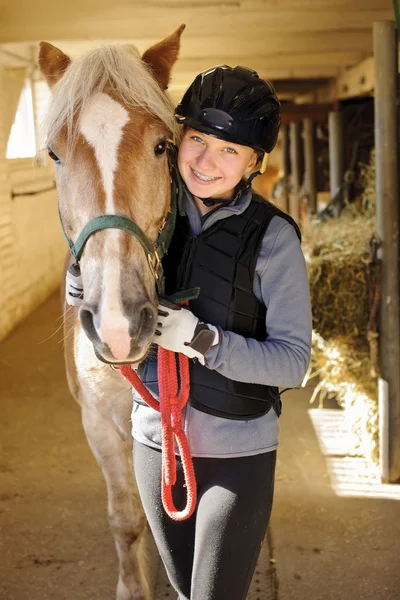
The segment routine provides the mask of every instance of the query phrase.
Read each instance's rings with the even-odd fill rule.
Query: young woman
[[[308,366],[311,342],[311,317],[307,277],[298,228],[292,219],[272,205],[261,200],[251,190],[252,171],[275,146],[280,124],[280,105],[271,85],[247,68],[222,66],[201,73],[190,86],[176,110],[176,117],[185,129],[178,156],[178,165],[185,187],[183,206],[186,215],[180,219],[165,265],[169,292],[199,286],[202,293],[186,308],[176,308],[167,303],[161,303],[155,344],[190,356],[191,395],[184,413],[184,426],[193,458],[198,489],[198,503],[195,513],[187,521],[175,522],[167,516],[161,504],[161,436],[160,415],[136,396],[133,410],[134,462],[136,478],[144,508],[171,583],[181,600],[245,600],[268,523],[272,506],[279,416],[281,404],[278,387],[293,387],[300,382]],[[157,393],[157,361],[147,360],[139,369],[140,377],[153,393]],[[175,505],[180,510],[186,503],[181,467],[178,460],[178,480],[174,490]]]

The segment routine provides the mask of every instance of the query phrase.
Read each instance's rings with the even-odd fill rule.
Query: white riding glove
[[[184,354],[190,358],[197,358],[204,365],[204,357],[211,347],[216,346],[219,342],[219,332],[218,328],[212,325],[202,323],[190,310],[184,307],[180,307],[165,300],[161,300],[159,305],[157,329],[152,341],[167,350]]]
[[[80,306],[83,302],[83,284],[82,280],[79,266],[76,264],[72,264],[68,269],[66,275],[66,301],[68,305],[73,306]]]

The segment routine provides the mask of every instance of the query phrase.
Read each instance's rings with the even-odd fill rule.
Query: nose
[[[210,170],[214,168],[215,166],[215,158],[211,150],[207,148],[204,148],[202,152],[198,155],[197,160],[197,165],[198,167],[203,169],[204,170]]]
[[[139,309],[133,305],[124,304],[124,312],[129,315],[130,324],[129,331],[130,336],[133,342],[140,346],[145,344],[148,340],[152,338],[154,333],[157,321],[157,312],[153,305],[149,302],[148,302],[143,305]]]
[[[156,326],[157,318],[157,312],[150,302],[137,306],[124,306],[125,318],[119,315],[100,313],[96,307],[91,306],[81,307],[80,318],[84,331],[97,350],[99,354],[111,362],[116,361],[133,360],[142,357],[145,349],[151,340]]]

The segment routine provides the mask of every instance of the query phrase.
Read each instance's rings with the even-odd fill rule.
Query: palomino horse
[[[46,123],[48,152],[55,162],[60,218],[66,237],[74,244],[87,223],[97,222],[106,215],[117,215],[124,227],[114,223],[97,228],[87,240],[79,263],[84,287],[84,304],[78,309],[65,310],[66,360],[68,382],[74,396],[81,406],[83,425],[90,446],[103,472],[107,486],[109,519],[119,558],[119,573],[116,600],[137,600],[151,598],[151,567],[146,559],[146,548],[151,548],[151,541],[135,483],[132,464],[132,440],[130,428],[132,401],[129,384],[108,363],[139,363],[147,353],[155,330],[158,301],[155,280],[159,266],[158,255],[143,249],[154,246],[170,212],[171,184],[166,148],[168,139],[177,132],[172,108],[164,93],[170,78],[170,72],[179,52],[182,25],[177,31],[145,52],[141,58],[134,46],[108,46],[94,50],[75,62],[51,44],[41,42],[39,68],[52,89],[53,97]],[[128,221],[136,231],[128,233],[125,226]]]

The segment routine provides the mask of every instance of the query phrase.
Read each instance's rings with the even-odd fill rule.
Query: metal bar
[[[315,135],[315,128],[314,121],[309,118],[303,120],[304,142],[305,170],[305,186],[308,197],[308,205],[309,211],[313,214],[317,212],[317,196],[316,173]]]
[[[284,171],[283,180],[283,208],[288,214],[290,210],[290,162],[289,139],[289,125],[282,125],[282,155],[283,173]]]
[[[400,353],[399,314],[399,220],[398,153],[396,102],[397,92],[397,44],[395,24],[393,21],[380,21],[373,24],[374,63],[375,77],[375,127],[376,175],[377,231],[381,244],[379,256],[382,260],[382,293],[380,311],[380,346],[379,350],[380,372],[382,379],[388,383],[388,409],[389,413],[388,452],[388,471],[387,480],[393,482],[400,478],[400,373],[399,369]]]
[[[382,379],[378,377],[378,396],[379,426],[379,465],[381,478],[383,482],[389,482],[389,457],[388,453],[389,443],[389,414],[388,391],[388,383]]]
[[[291,184],[292,192],[290,196],[290,215],[297,221],[299,221],[300,215],[299,199],[301,183],[301,154],[300,156],[301,149],[300,122],[292,122],[290,125],[290,151],[291,173]]]
[[[329,139],[329,160],[330,182],[330,192],[331,198],[334,198],[338,193],[343,182],[344,176],[344,144],[343,121],[343,115],[339,112],[330,112],[328,117]]]

